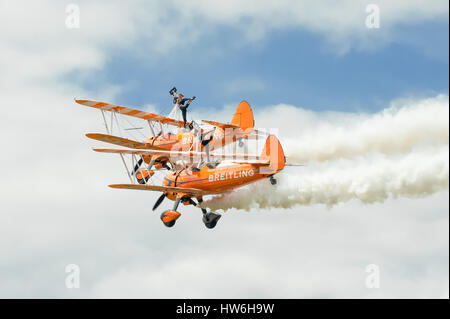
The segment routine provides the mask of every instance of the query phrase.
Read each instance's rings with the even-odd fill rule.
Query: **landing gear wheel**
[[[276,185],[277,184],[277,180],[272,176],[270,178],[270,182],[272,185]]]
[[[174,226],[176,222],[174,219],[173,221],[167,222],[169,223],[163,222],[163,223],[166,227],[170,227],[169,228]]]
[[[241,138],[239,141],[239,145],[238,143],[239,147],[241,147],[241,149],[244,145],[244,143]]]
[[[209,213],[205,213],[203,216],[203,221],[206,227],[210,229],[214,228],[221,217],[221,215],[210,212]]]
[[[181,214],[175,211],[166,211],[162,213],[160,218],[165,226],[170,228],[174,226],[177,220]]]

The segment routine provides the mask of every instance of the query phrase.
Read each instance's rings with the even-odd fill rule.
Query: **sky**
[[[2,97],[2,184],[0,188],[0,297],[5,298],[260,298],[448,298],[449,204],[448,181],[448,90],[449,84],[448,1],[438,1],[244,1],[233,0],[217,3],[204,0],[176,1],[0,1],[0,90]],[[253,108],[257,127],[277,129],[287,154],[309,164],[301,172],[287,169],[277,194],[270,203],[258,201],[258,195],[247,207],[235,205],[232,199],[217,227],[212,231],[204,228],[199,210],[183,206],[183,215],[172,230],[164,227],[151,207],[159,194],[107,189],[106,184],[127,181],[118,158],[90,151],[96,144],[84,137],[85,132],[103,132],[100,114],[74,103],[73,97],[104,101],[164,114],[173,108],[168,92],[174,85],[186,95],[198,97],[190,107],[193,118],[229,121],[237,104],[245,98]],[[80,266],[80,288],[66,288],[66,266],[72,264]],[[376,3],[380,14],[380,28],[367,28],[366,4]],[[379,287],[367,288],[368,266],[377,265],[380,277]],[[303,191],[282,202],[291,178]],[[267,185],[260,183],[256,191],[266,195]]]

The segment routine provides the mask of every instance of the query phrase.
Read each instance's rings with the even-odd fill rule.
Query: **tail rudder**
[[[266,140],[265,145],[261,153],[260,158],[262,160],[269,160],[268,172],[276,172],[280,171],[284,168],[285,164],[285,157],[283,149],[278,139],[274,135],[270,135]]]
[[[231,122],[231,124],[238,125],[242,130],[253,129],[254,125],[254,119],[252,110],[250,106],[247,101],[242,101],[238,106],[238,107],[235,113]]]

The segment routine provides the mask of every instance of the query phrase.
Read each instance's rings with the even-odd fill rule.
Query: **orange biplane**
[[[275,136],[271,135],[267,139],[261,154],[257,156],[251,155],[255,160],[242,161],[234,159],[236,154],[224,154],[218,155],[223,159],[232,161],[228,163],[222,163],[212,169],[205,165],[200,171],[194,171],[189,168],[171,171],[164,178],[162,185],[116,184],[108,185],[113,188],[155,191],[163,192],[154,205],[153,210],[157,208],[166,197],[176,202],[171,210],[166,210],[161,215],[161,219],[166,227],[172,227],[181,214],[177,210],[179,204],[200,206],[203,214],[203,222],[207,228],[214,228],[221,215],[206,210],[201,205],[204,196],[229,192],[237,188],[269,177],[272,184],[277,184],[273,176],[283,170],[285,163],[285,156],[281,145]],[[189,152],[182,152],[172,153],[168,151],[161,151],[122,149],[93,149],[99,152],[128,154],[153,155],[157,152],[166,152],[169,157],[186,157],[195,155]]]
[[[250,106],[246,101],[242,101],[239,105],[230,123],[228,124],[211,121],[203,120],[207,127],[192,122],[188,123],[190,129],[186,130],[182,128],[184,123],[176,119],[129,108],[110,104],[109,103],[86,100],[74,100],[79,104],[95,108],[101,110],[106,124],[105,110],[111,112],[111,123],[113,123],[113,117],[117,115],[125,115],[146,120],[148,123],[152,136],[146,138],[141,142],[111,135],[107,127],[108,134],[90,133],[85,135],[92,139],[113,144],[130,148],[140,149],[161,150],[204,151],[205,147],[197,140],[205,133],[211,132],[212,138],[208,146],[210,151],[220,148],[237,141],[239,142],[239,146],[243,147],[243,139],[249,139],[256,138],[261,132],[254,130],[254,120],[252,111]],[[157,169],[165,168],[170,169],[168,165],[169,157],[162,155],[142,156],[136,164],[132,174],[136,174],[140,166],[145,162],[148,166],[148,170],[143,171],[149,178],[154,172],[150,169],[154,166]],[[178,131],[174,133],[164,130],[164,126],[178,127]],[[171,113],[177,112],[175,108]],[[160,133],[155,133],[158,128]]]
[[[130,178],[130,184],[114,184],[109,186],[113,188],[145,190],[163,192],[152,208],[156,210],[165,198],[175,201],[172,209],[164,211],[161,215],[162,222],[168,227],[172,227],[181,214],[177,210],[180,203],[199,207],[203,214],[203,222],[207,228],[214,228],[222,215],[212,212],[208,212],[206,208],[202,206],[204,196],[224,193],[268,177],[274,186],[276,182],[274,175],[283,170],[286,160],[281,144],[274,135],[267,135],[262,152],[258,155],[253,154],[223,153],[207,153],[214,161],[214,166],[204,162],[205,152],[198,137],[198,133],[208,129],[212,126],[216,128],[212,140],[211,150],[218,149],[234,142],[242,143],[242,139],[251,138],[257,140],[259,132],[255,130],[253,116],[250,106],[244,101],[240,103],[231,123],[227,124],[210,121],[202,121],[207,124],[203,127],[192,127],[190,131],[180,129],[176,134],[163,131],[163,125],[170,125],[179,128],[183,127],[183,122],[176,119],[105,103],[83,100],[75,100],[80,104],[90,106],[101,110],[107,134],[86,134],[89,138],[121,146],[127,148],[95,148],[94,151],[105,153],[114,153],[120,155]],[[111,135],[112,127],[115,121],[119,126],[116,115],[126,115],[147,120],[153,137],[148,138],[141,142],[122,137]],[[151,168],[158,170],[166,167],[169,171],[164,177],[158,186],[150,179],[155,173]],[[124,156],[131,156],[131,171],[127,165]],[[111,119],[109,126],[104,111],[111,111]],[[148,163],[148,169],[139,169],[143,162]],[[160,134],[155,134],[155,124],[159,124]]]

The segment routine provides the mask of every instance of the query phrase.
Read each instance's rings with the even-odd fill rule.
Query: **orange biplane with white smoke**
[[[191,129],[187,131],[182,129],[174,133],[165,131],[163,124],[179,128],[183,126],[183,122],[171,117],[167,117],[132,109],[100,102],[96,102],[84,100],[75,100],[80,104],[90,106],[101,110],[107,134],[87,134],[89,138],[122,146],[127,148],[94,148],[96,152],[120,154],[131,182],[127,184],[113,184],[108,186],[114,188],[144,190],[162,192],[153,207],[153,211],[167,198],[174,201],[173,209],[164,211],[161,215],[161,221],[168,227],[172,227],[181,214],[177,211],[179,204],[199,206],[203,214],[203,222],[207,228],[214,228],[221,216],[202,207],[203,197],[207,195],[213,195],[229,192],[237,188],[268,177],[273,185],[277,183],[273,176],[283,170],[285,163],[285,156],[280,143],[276,137],[272,135],[267,136],[261,153],[259,155],[233,152],[227,154],[223,152],[207,154],[202,147],[200,135],[202,131],[213,131],[211,150],[217,150],[233,142],[244,144],[243,139],[257,139],[258,133],[253,127],[254,123],[251,109],[247,102],[241,102],[230,124],[226,124],[210,121],[203,121],[208,127],[191,125]],[[111,135],[113,123],[118,127],[117,115],[125,115],[147,120],[153,136],[145,139],[141,142],[117,136]],[[169,170],[158,185],[154,180],[155,172],[165,168]],[[111,112],[111,122],[106,121],[105,111]],[[131,165],[129,169],[124,157],[131,156]],[[159,125],[160,132],[155,134],[155,122]],[[139,169],[144,162],[149,166],[145,169]]]

